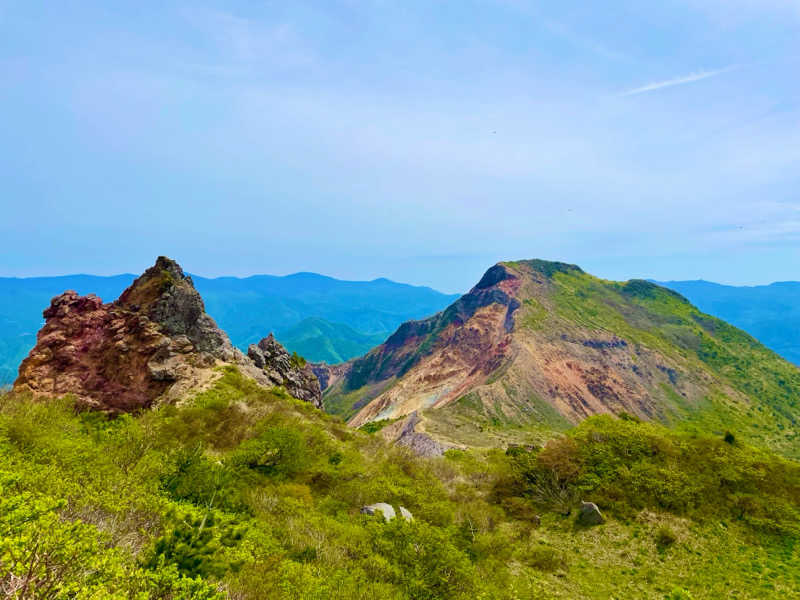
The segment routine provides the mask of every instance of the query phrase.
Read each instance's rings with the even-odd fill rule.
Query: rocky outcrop
[[[591,526],[603,524],[606,521],[601,512],[596,504],[591,502],[581,502],[581,506],[577,518],[578,523],[585,526]]]
[[[350,362],[331,365],[323,362],[319,363],[310,363],[312,371],[319,381],[321,389],[324,390],[334,385],[344,377],[346,377],[349,373],[351,363]]]
[[[36,345],[21,365],[14,387],[15,391],[50,396],[72,395],[84,407],[113,413],[138,411],[150,407],[158,400],[176,400],[210,382],[218,374],[211,367],[222,364],[232,364],[264,386],[283,385],[292,393],[319,406],[319,384],[309,369],[286,364],[287,353],[272,339],[268,356],[263,354],[260,367],[232,345],[228,337],[205,311],[204,304],[191,279],[174,260],[160,256],[154,265],[132,283],[115,302],[105,303],[95,295],[79,296],[75,291],[68,291],[54,298],[43,314],[46,323],[38,333]]]
[[[195,288],[191,279],[174,260],[162,256],[158,258],[154,266],[150,268],[127,289],[114,304],[119,308],[143,315],[159,325],[163,333],[171,338],[185,336],[197,352],[206,353],[225,362],[242,362],[242,353],[233,347],[228,337],[205,311],[203,300]]]
[[[318,408],[322,408],[322,397],[320,383],[311,366],[296,354],[290,355],[271,333],[268,337],[261,340],[257,345],[253,344],[248,347],[248,356],[257,368],[261,369],[271,383],[277,386],[283,386],[287,392],[296,398],[310,402]]]
[[[392,505],[382,502],[362,507],[360,513],[372,516],[379,514],[383,517],[385,521],[390,521],[395,518],[397,513]],[[413,517],[412,513],[402,506],[398,506],[398,510],[402,518],[407,521],[413,521]]]
[[[406,447],[418,456],[431,457],[442,456],[446,450],[456,447],[455,446],[443,443],[434,439],[424,431],[418,431],[421,421],[418,412],[416,410],[403,419],[382,429],[381,434],[388,441],[398,446]]]
[[[38,334],[36,345],[21,365],[14,389],[55,396],[73,394],[84,405],[113,412],[130,411],[149,406],[153,400],[164,393],[176,377],[174,366],[167,366],[173,355],[184,350],[161,332],[160,327],[146,317],[103,302],[94,295],[82,297],[72,290],[53,298],[49,308],[44,311],[45,324]]]

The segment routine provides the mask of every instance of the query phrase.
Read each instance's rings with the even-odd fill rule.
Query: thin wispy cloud
[[[725,73],[731,71],[736,68],[736,64],[725,68],[711,71],[702,71],[679,77],[652,83],[626,91],[620,94],[621,97],[632,96],[652,92],[667,88],[696,82],[711,78]]]
[[[544,22],[547,29],[556,35],[566,40],[575,46],[591,52],[608,60],[630,62],[630,57],[590,38],[579,35],[562,23],[545,18]]]

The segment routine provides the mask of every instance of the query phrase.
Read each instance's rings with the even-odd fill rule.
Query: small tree
[[[220,525],[212,511],[208,510],[204,515],[194,515],[189,512],[174,511],[168,514],[169,527],[163,536],[157,539],[151,552],[143,566],[148,569],[155,570],[170,564],[175,565],[179,573],[187,577],[221,577],[230,570],[237,570],[239,565],[228,560],[224,554],[224,549],[236,546],[243,537],[243,531],[232,523]]]
[[[238,467],[245,467],[269,476],[282,477],[291,477],[300,471],[306,466],[307,456],[302,436],[295,430],[283,427],[274,427],[268,429],[258,436],[243,443],[233,454],[230,459],[233,466]]]

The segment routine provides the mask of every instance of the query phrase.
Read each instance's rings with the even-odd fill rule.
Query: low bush
[[[443,458],[426,459],[384,443],[382,437],[359,432],[278,391],[262,390],[228,368],[210,389],[178,405],[114,419],[76,413],[68,400],[34,402],[24,397],[0,397],[0,589],[11,598],[104,598],[146,600],[230,599],[235,600],[339,599],[343,600],[577,598],[631,597],[663,600],[666,590],[687,590],[698,597],[722,597],[728,589],[739,589],[742,598],[764,597],[764,589],[786,598],[800,593],[800,574],[796,569],[799,492],[797,464],[715,436],[687,435],[631,419],[593,418],[544,446],[499,450],[450,450]],[[598,528],[575,528],[567,514],[583,499],[598,503],[609,519]],[[414,514],[414,522],[363,517],[359,508],[377,501],[405,507]]]
[[[551,441],[540,453],[512,456],[517,491],[539,505],[560,511],[573,504],[576,498],[590,499],[603,508],[626,518],[645,508],[654,508],[697,518],[711,517],[734,518],[760,530],[794,534],[800,533],[800,464],[750,447],[730,444],[717,437],[681,434],[657,425],[602,416],[588,419],[565,436]]]

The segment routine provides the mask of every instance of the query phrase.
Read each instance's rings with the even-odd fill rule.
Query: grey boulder
[[[601,512],[596,504],[591,502],[581,502],[581,505],[577,519],[579,524],[589,526],[602,524],[606,521]]]
[[[365,506],[361,508],[361,513],[373,516],[379,513],[382,515],[385,521],[390,521],[396,517],[396,511],[390,504],[384,503],[376,503],[374,504]],[[401,517],[408,521],[413,520],[413,516],[408,510],[401,506],[398,507]]]
[[[409,511],[405,508],[401,506],[398,507],[401,516],[407,521],[411,521],[413,520],[413,516],[410,511]]]

